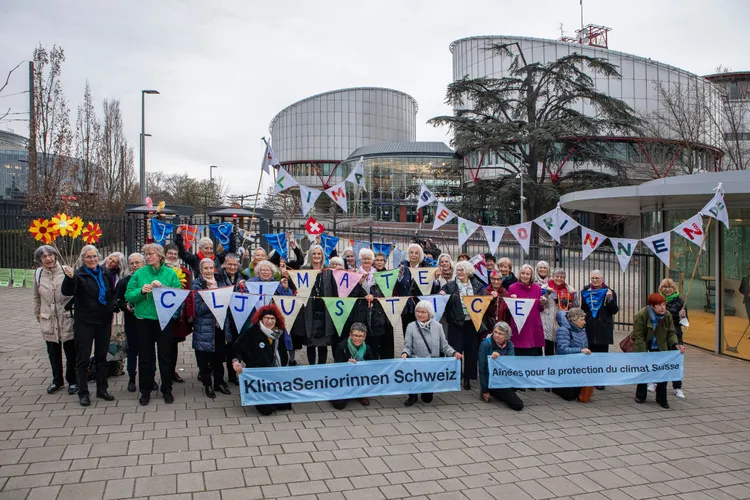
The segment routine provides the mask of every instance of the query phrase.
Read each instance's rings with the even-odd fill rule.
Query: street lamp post
[[[517,178],[520,179],[520,223],[524,223],[524,203],[525,199],[523,193],[523,185],[524,183],[523,172],[519,172],[517,175]]]
[[[145,94],[159,94],[159,92],[155,90],[142,90],[142,127],[140,137],[140,196],[141,202],[144,202],[146,197],[146,181],[145,158],[145,138],[147,135],[145,132]]]
[[[213,183],[213,169],[218,168],[218,166],[212,165],[210,167],[210,182]]]

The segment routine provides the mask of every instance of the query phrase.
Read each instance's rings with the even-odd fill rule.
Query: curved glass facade
[[[416,117],[418,106],[414,98],[402,92],[383,88],[354,88],[333,91],[313,96],[293,104],[274,116],[269,128],[273,138],[273,147],[282,164],[315,160],[338,162],[347,159],[351,152],[360,147],[383,142],[410,142],[416,140]]]
[[[0,131],[0,199],[12,200],[20,200],[24,198],[27,192],[28,170],[26,143],[26,138],[6,131]]]

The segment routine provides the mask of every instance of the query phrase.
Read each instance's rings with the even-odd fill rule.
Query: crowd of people
[[[592,271],[584,290],[602,290],[603,302],[594,312],[590,303],[566,281],[566,270],[551,268],[547,262],[520,266],[515,276],[510,258],[485,255],[488,284],[479,279],[467,255],[440,254],[436,260],[426,259],[423,248],[415,242],[408,247],[405,260],[398,265],[398,279],[392,295],[411,297],[401,315],[404,338],[402,351],[395,352],[394,328],[377,298],[386,296],[373,275],[387,268],[387,256],[364,247],[356,256],[351,248],[327,259],[323,247],[314,243],[305,254],[292,238],[290,260],[258,247],[241,255],[234,245],[216,252],[211,238],[199,239],[195,253],[189,252],[178,229],[174,243],[145,245],[141,253],[109,255],[103,262],[96,246],[83,246],[76,269],[62,264],[57,248],[45,245],[36,249],[35,313],[47,346],[53,376],[47,392],[53,394],[68,385],[68,393],[78,395],[81,406],[91,405],[88,385],[92,347],[97,399],[114,400],[107,383],[107,355],[114,319],[121,318],[127,340],[128,392],[140,392],[139,404],[148,405],[153,391],[161,391],[165,404],[174,402],[172,384],[185,382],[176,369],[179,343],[191,336],[198,376],[207,398],[216,398],[218,393],[230,395],[243,368],[297,366],[296,351],[306,349],[308,364],[326,364],[330,353],[335,363],[416,357],[454,357],[462,361],[462,384],[465,391],[479,378],[479,397],[486,402],[496,400],[519,412],[525,406],[518,393],[526,389],[489,389],[488,357],[586,354],[607,352],[614,341],[615,317],[619,310],[616,291],[607,285],[601,271]],[[152,294],[155,287],[169,287],[198,291],[226,287],[247,293],[247,282],[279,282],[275,295],[293,296],[297,292],[288,270],[319,270],[309,292],[310,297],[292,325],[286,323],[276,304],[260,305],[239,330],[230,316],[220,325],[199,293],[191,293],[164,329],[160,324]],[[673,281],[666,279],[635,317],[632,335],[635,352],[674,350],[683,351],[681,321],[688,314]],[[353,270],[363,275],[349,296],[360,298],[339,335],[322,297],[338,297],[334,269]],[[434,265],[432,293],[448,296],[444,313],[438,322],[431,302],[418,299],[423,294],[412,278],[413,271]],[[481,295],[493,297],[478,328],[474,324],[462,297]],[[534,305],[520,330],[503,298],[534,299]],[[643,403],[652,391],[661,407],[668,408],[666,383],[638,385],[634,401]],[[551,391],[566,400],[588,401],[593,388],[556,388]],[[409,394],[405,406],[432,402],[433,394]],[[290,404],[257,406],[263,415],[290,408]],[[676,397],[685,398],[681,382],[672,384]],[[343,409],[351,400],[331,401],[334,408]],[[358,402],[368,407],[368,398]],[[63,374],[63,352],[67,367]],[[160,384],[156,383],[157,366]]]

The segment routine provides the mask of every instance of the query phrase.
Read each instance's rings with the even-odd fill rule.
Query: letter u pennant
[[[179,289],[163,287],[153,288],[152,294],[161,329],[164,329],[187,297],[192,291]]]

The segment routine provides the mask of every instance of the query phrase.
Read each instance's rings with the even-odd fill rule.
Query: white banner
[[[220,329],[224,329],[224,324],[228,310],[230,301],[233,291],[233,287],[229,286],[208,290],[198,290],[198,293],[215,317]]]
[[[527,255],[529,252],[530,241],[532,226],[532,221],[508,227],[508,231],[512,234],[521,246]]]
[[[315,203],[321,194],[322,191],[313,188],[309,188],[303,185],[299,185],[301,198],[302,212],[303,216],[307,215],[314,206]]]
[[[506,227],[488,226],[481,226],[484,232],[490,249],[490,253],[493,255],[495,254],[504,234]]]
[[[297,181],[285,170],[283,166],[280,166],[276,175],[276,180],[274,186],[274,193],[278,193],[283,191],[291,187],[299,185]]]
[[[479,228],[479,224],[477,224],[469,220],[459,217],[457,218],[458,230],[458,236],[459,246],[462,246],[475,231]]]
[[[309,297],[310,291],[314,285],[317,277],[321,270],[288,270],[290,281],[297,289],[297,294]]]
[[[625,271],[630,262],[639,240],[635,239],[613,238],[609,238],[619,262],[622,272],[626,272]]]
[[[583,226],[581,227],[582,243],[582,260],[584,260],[604,242],[607,238],[607,237],[597,232]]]
[[[421,180],[420,182],[420,192],[418,202],[418,209],[419,209],[436,201],[436,197],[434,195]]]
[[[689,241],[699,246],[702,246],[705,239],[705,233],[703,227],[703,221],[700,214],[697,214],[673,229],[674,232],[685,238]]]
[[[420,267],[411,269],[410,270],[412,278],[424,296],[430,294],[433,283],[433,279],[436,268],[428,267]]]
[[[668,267],[670,266],[671,231],[658,234],[640,240]]]
[[[450,295],[433,294],[435,295],[425,295],[417,297],[421,300],[425,300],[431,303],[435,312],[434,320],[439,322],[443,315],[448,301],[450,297]],[[447,331],[443,333],[447,335]]]
[[[401,325],[400,316],[410,297],[393,297],[389,298],[381,297],[377,298],[391,323],[394,328]]]
[[[249,317],[258,302],[260,298],[258,295],[252,295],[245,293],[241,293],[233,292],[230,301],[230,308],[233,319],[238,332],[240,332],[243,326]]]
[[[546,231],[556,242],[560,243],[560,237],[574,229],[579,225],[579,224],[563,211],[558,204],[556,208],[536,218],[533,222],[537,223],[540,227]]]
[[[324,192],[345,212],[347,212],[347,204],[346,185],[345,181],[338,184],[329,188]]]
[[[286,331],[291,331],[293,325],[298,315],[302,308],[307,302],[308,298],[299,298],[292,296],[274,296],[273,299],[274,302],[280,310],[285,319],[286,327]]]
[[[433,231],[439,228],[457,216],[450,210],[441,202],[439,202],[435,213],[435,218],[433,226]]]
[[[258,295],[262,295],[262,299],[263,305],[270,305],[272,297],[277,291],[280,282],[276,281],[246,281],[245,285],[250,294]]]
[[[191,291],[187,290],[163,287],[152,288],[152,295],[154,302],[161,329],[165,328],[178,309],[185,300]]]
[[[346,181],[361,187],[366,193],[367,190],[365,184],[365,178],[363,168],[363,157],[362,155],[354,168],[350,173],[346,179]]]
[[[504,297],[504,299],[515,322],[519,333],[521,332],[530,313],[536,302],[536,299],[516,299]]]
[[[726,229],[729,229],[728,214],[726,206],[724,202],[723,194],[722,183],[719,183],[716,189],[716,193],[712,199],[700,212],[703,215],[714,218],[720,221],[725,225]]]

